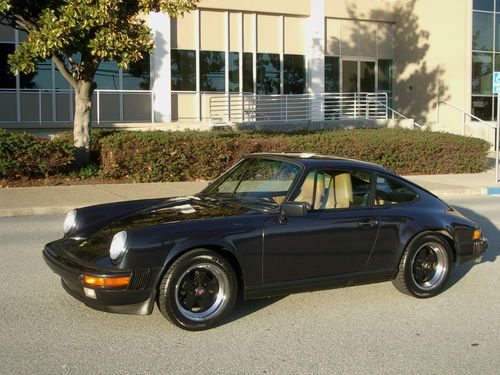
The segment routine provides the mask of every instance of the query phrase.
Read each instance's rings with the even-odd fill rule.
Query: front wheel
[[[400,262],[398,273],[393,281],[393,283],[398,290],[406,294],[412,295],[419,298],[426,298],[434,296],[443,291],[449,278],[451,269],[451,251],[449,245],[441,236],[434,234],[423,234],[413,239],[407,247]]]
[[[237,291],[237,282],[235,273],[231,265],[224,257],[213,251],[198,248],[183,255],[174,262],[165,274],[160,285],[158,303],[161,313],[167,318],[180,327],[187,330],[202,330],[210,328],[219,323],[232,309],[236,301]]]

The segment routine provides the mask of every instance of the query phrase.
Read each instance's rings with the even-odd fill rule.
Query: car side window
[[[293,200],[297,202],[306,202],[310,210],[329,209],[362,208],[369,206],[370,186],[370,174],[357,171],[327,170],[329,171],[312,171],[308,173],[297,195]]]
[[[388,178],[377,176],[376,184],[375,201],[375,206],[389,206],[396,205],[401,203],[414,201],[418,198],[417,194],[408,188],[404,186],[398,182]]]

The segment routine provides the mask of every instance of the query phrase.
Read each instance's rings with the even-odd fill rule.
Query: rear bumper
[[[487,251],[488,247],[488,240],[483,237],[479,240],[475,241],[473,241],[472,246],[472,250],[469,254],[465,255],[462,255],[458,256],[457,261],[457,265],[462,265],[473,261],[480,260],[481,256]]]
[[[153,288],[145,288],[137,290],[131,290],[128,288],[118,288],[87,286],[82,283],[81,278],[83,274],[97,275],[103,277],[123,276],[124,272],[122,271],[114,273],[107,270],[91,269],[60,258],[52,251],[46,247],[43,251],[43,258],[51,270],[61,277],[62,285],[69,294],[91,308],[102,311],[116,313],[145,315],[151,313],[154,306],[155,294]],[[95,298],[90,297],[85,294],[84,287],[95,291]],[[133,271],[129,271],[124,273],[130,275]]]

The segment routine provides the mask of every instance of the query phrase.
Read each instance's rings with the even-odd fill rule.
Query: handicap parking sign
[[[493,93],[496,94],[500,94],[500,72],[494,72],[493,75]]]

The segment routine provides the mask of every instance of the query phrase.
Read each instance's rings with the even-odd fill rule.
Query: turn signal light
[[[482,230],[478,229],[476,231],[475,229],[473,236],[473,240],[476,241],[480,239],[481,237],[481,231]]]
[[[89,285],[96,286],[115,287],[124,286],[128,286],[130,280],[130,276],[112,277],[96,277],[87,275],[83,275],[83,283]]]

